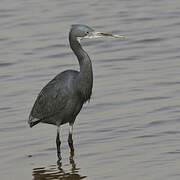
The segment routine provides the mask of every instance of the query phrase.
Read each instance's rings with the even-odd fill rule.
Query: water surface
[[[131,1],[106,0],[102,1],[96,0],[87,1],[79,0],[75,1],[41,0],[37,1],[33,0],[26,1],[18,0],[2,0],[0,10],[0,82],[1,86],[0,97],[0,175],[1,179],[32,179],[36,180],[45,179],[62,179],[121,180],[139,179],[148,180],[170,179],[175,180],[180,179],[180,93],[180,43],[179,39],[180,19],[180,2],[176,0],[168,1],[141,0]],[[49,125],[41,124],[31,129],[27,126],[27,119],[32,106],[37,95],[43,86],[57,74],[66,69],[78,69],[78,62],[69,47],[68,36],[70,25],[75,23],[88,24],[98,31],[111,32],[128,36],[126,42],[112,39],[84,41],[82,44],[89,54],[92,60],[94,72],[94,85],[92,98],[90,103],[86,104],[76,119],[74,134],[75,155],[74,160],[70,158],[67,142],[68,129],[66,125],[62,127],[62,164],[57,164],[55,141],[56,127]]]

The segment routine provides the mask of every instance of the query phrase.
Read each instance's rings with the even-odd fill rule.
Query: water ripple
[[[0,113],[1,117],[0,126],[0,159],[0,179],[77,179],[100,179],[107,180],[132,179],[136,180],[143,179],[167,179],[176,180],[180,178],[178,169],[180,149],[179,145],[180,133],[179,127],[180,119],[180,107],[179,103],[180,95],[180,80],[179,25],[180,5],[179,0],[169,1],[159,1],[155,0],[145,1],[139,0],[133,1],[129,0],[123,1],[114,0],[110,1],[99,1],[95,0],[87,1],[80,0],[74,1],[66,1],[30,0],[26,1],[18,0],[11,1],[6,0],[1,1],[0,14],[1,35],[0,40],[0,78],[1,90]],[[84,40],[80,43],[88,53],[92,61],[94,73],[94,84],[91,104],[85,104],[81,112],[77,117],[74,132],[75,157],[70,157],[67,140],[68,134],[68,126],[63,126],[61,131],[62,147],[62,164],[56,163],[56,145],[55,140],[56,128],[45,124],[40,124],[32,129],[28,128],[27,119],[36,96],[45,84],[60,71],[71,68],[78,69],[78,62],[70,49],[68,42],[68,36],[70,25],[75,23],[91,25],[96,31],[109,32],[126,35],[127,39],[123,41],[118,39],[104,39]]]

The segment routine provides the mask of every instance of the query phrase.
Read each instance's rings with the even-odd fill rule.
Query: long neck
[[[77,79],[78,87],[81,92],[83,95],[85,99],[85,101],[89,100],[92,92],[93,78],[93,74],[91,61],[88,55],[82,48],[80,44],[75,37],[70,34],[69,37],[70,46],[74,53],[76,55],[79,62],[80,67],[80,71]]]

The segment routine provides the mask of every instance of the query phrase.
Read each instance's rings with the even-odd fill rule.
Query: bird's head
[[[114,35],[110,33],[97,32],[93,30],[93,29],[88,26],[84,25],[76,24],[71,26],[70,35],[74,36],[79,42],[82,39],[90,39],[97,38],[106,37],[110,37],[124,39],[125,37],[126,36],[118,35]]]

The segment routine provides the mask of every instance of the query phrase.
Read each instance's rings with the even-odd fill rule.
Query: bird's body
[[[45,123],[56,125],[58,128],[56,140],[57,148],[57,152],[59,159],[61,158],[60,151],[60,135],[59,128],[62,124],[69,123],[70,127],[68,142],[72,153],[74,150],[72,136],[72,130],[74,122],[84,103],[90,99],[92,93],[93,79],[93,73],[91,61],[88,55],[82,48],[80,44],[79,40],[83,38],[89,38],[105,36],[114,36],[110,34],[96,32],[91,28],[84,25],[73,25],[69,34],[69,38],[70,46],[77,58],[79,62],[80,67],[80,71],[71,70],[67,70],[59,74],[46,85],[41,91],[38,96],[32,109],[30,114],[28,124],[32,127],[40,122]]]
[[[74,122],[76,116],[81,109],[83,104],[83,101],[79,94],[78,96],[77,83],[77,78],[79,74],[79,72],[71,70],[67,70],[59,74],[44,87],[37,98],[31,112],[30,118],[32,123],[31,126],[33,126],[33,120],[35,124],[37,119],[39,122],[51,124],[59,126],[68,122]]]
[[[39,122],[51,124],[59,126],[66,123],[74,123],[74,121],[77,115],[81,109],[85,101],[89,99],[91,94],[91,92],[85,96],[83,96],[83,94],[79,88],[78,90],[79,72],[77,71],[72,70],[68,70],[59,74],[44,87],[38,96],[32,109],[30,116],[31,126],[33,126],[36,121],[40,121]]]

